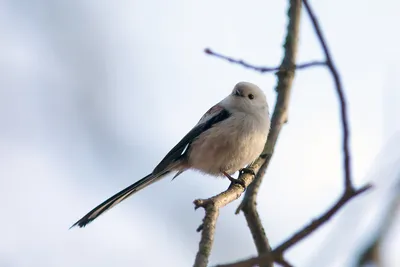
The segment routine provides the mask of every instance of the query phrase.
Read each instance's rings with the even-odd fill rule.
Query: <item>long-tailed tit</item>
[[[265,94],[258,86],[247,82],[239,82],[234,88],[231,94],[207,111],[190,132],[185,135],[182,139],[162,160],[150,174],[106,200],[92,210],[73,225],[83,227],[114,206],[135,193],[171,173],[175,173],[174,178],[187,170],[192,169],[209,175],[226,177],[234,183],[235,179],[230,176],[254,161],[261,153],[266,142],[270,126],[269,110]]]

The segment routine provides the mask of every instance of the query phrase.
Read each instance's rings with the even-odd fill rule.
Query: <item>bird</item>
[[[151,173],[106,200],[93,209],[70,227],[78,226],[82,228],[119,203],[139,191],[170,174],[175,173],[173,179],[187,170],[195,170],[206,175],[218,177],[225,177],[234,183],[239,181],[231,176],[237,172],[248,172],[254,175],[254,171],[247,167],[259,157],[266,143],[270,128],[270,120],[268,103],[264,92],[255,84],[243,81],[236,84],[230,94],[207,111],[198,122],[167,154],[154,169]]]

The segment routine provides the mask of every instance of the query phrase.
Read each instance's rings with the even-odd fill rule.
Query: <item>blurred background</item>
[[[260,74],[206,55],[202,51],[207,48],[259,65],[278,66],[282,57],[282,47],[286,24],[287,1],[208,1],[156,1],[0,0],[0,244],[0,267],[51,266],[192,266],[200,235],[196,231],[205,212],[193,209],[192,200],[211,196],[227,188],[229,182],[188,172],[173,181],[169,177],[155,184],[114,208],[84,229],[67,229],[76,221],[99,203],[147,174],[196,122],[207,109],[227,95],[238,81],[252,81],[265,90],[272,111],[274,106],[276,77],[272,74]],[[354,199],[326,225],[287,253],[288,260],[296,266],[356,266],[359,256],[380,232],[396,194],[394,190],[400,179],[400,119],[400,75],[400,39],[397,33],[399,2],[394,0],[374,1],[319,0],[311,2],[320,20],[345,86],[350,113],[353,174],[357,186],[372,180],[376,189]],[[341,133],[337,99],[330,74],[322,67],[297,72],[290,107],[288,124],[284,127],[260,193],[258,208],[273,248],[329,207],[340,196],[342,185]],[[221,210],[210,265],[230,262],[257,254],[243,215],[234,216],[238,201]],[[380,244],[381,266],[400,266],[400,216],[396,216]],[[322,54],[308,18],[303,15],[298,62],[322,59]]]

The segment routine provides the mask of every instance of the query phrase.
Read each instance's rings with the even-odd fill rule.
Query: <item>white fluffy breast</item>
[[[232,174],[254,161],[261,153],[266,142],[269,129],[269,121],[268,114],[265,118],[255,117],[255,116],[239,112],[236,112],[227,119],[215,125],[211,128],[203,133],[192,143],[188,152],[188,165],[193,168],[205,173],[218,176],[222,175],[222,171]]]

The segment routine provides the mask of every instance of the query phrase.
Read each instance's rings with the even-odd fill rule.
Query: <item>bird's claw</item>
[[[246,185],[244,181],[240,179],[233,178],[232,176],[225,172],[222,173],[231,181],[231,185],[237,184],[241,185],[244,189],[246,189]]]
[[[256,176],[256,175],[253,169],[249,168],[243,168],[239,170],[239,175],[241,175],[245,173],[250,174],[254,176]]]
[[[234,179],[232,181],[231,179],[232,186],[233,184],[237,184],[241,185],[244,189],[246,189],[246,185],[244,181],[241,179]]]

